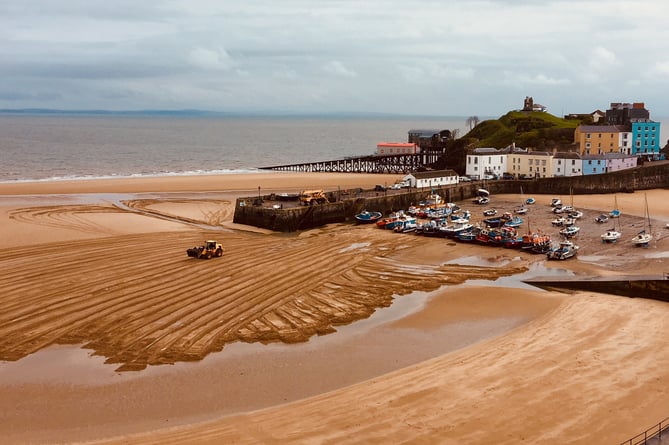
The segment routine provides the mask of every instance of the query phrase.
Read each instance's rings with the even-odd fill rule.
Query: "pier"
[[[428,166],[435,163],[444,153],[440,151],[433,151],[414,154],[386,155],[382,156],[372,155],[352,157],[337,160],[323,161],[260,167],[263,170],[304,172],[361,173],[384,174],[407,174]]]
[[[588,291],[628,297],[640,297],[669,302],[669,275],[656,275],[650,276],[638,275],[624,276],[575,278],[576,277],[561,278],[539,278],[524,280],[525,283],[547,290],[570,291]]]

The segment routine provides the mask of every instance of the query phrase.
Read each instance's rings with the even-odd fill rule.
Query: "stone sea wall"
[[[385,215],[393,211],[404,209],[425,199],[432,191],[428,189],[422,189],[390,194],[379,193],[375,196],[338,198],[330,193],[331,203],[306,207],[301,206],[277,209],[260,205],[253,205],[255,198],[239,198],[236,203],[233,222],[258,227],[280,232],[291,232],[313,228],[333,223],[355,222],[354,216],[364,210],[381,212]],[[669,161],[650,164],[632,169],[607,174],[530,180],[506,180],[466,183],[433,189],[448,202],[462,201],[473,198],[480,187],[486,188],[491,194],[512,193],[520,193],[521,189],[525,195],[536,194],[561,195],[578,194],[607,194],[659,188],[669,188]]]

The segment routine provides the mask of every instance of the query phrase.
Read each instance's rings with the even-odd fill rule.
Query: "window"
[[[590,133],[586,133],[586,139],[590,139],[591,138],[591,134]]]

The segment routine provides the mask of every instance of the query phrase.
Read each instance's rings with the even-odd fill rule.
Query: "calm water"
[[[327,160],[373,153],[379,141],[401,142],[406,140],[409,129],[459,129],[461,135],[466,133],[466,118],[277,118],[158,117],[40,116],[20,116],[2,115],[0,119],[0,182],[86,178],[175,175],[240,172],[254,172],[260,167],[283,164]],[[664,135],[668,132],[669,119],[660,119]],[[667,143],[662,136],[661,146]]]
[[[373,153],[379,141],[406,142],[408,130],[416,128],[460,130],[463,135],[466,118],[366,119],[361,118],[238,118],[163,117],[0,116],[0,182],[31,180],[198,174],[257,171],[257,167],[302,162],[327,160]]]

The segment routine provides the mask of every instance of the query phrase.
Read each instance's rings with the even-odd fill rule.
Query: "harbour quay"
[[[537,194],[562,195],[624,193],[659,188],[669,188],[669,161],[657,161],[634,168],[605,174],[569,177],[538,178],[527,180],[503,180],[475,181],[444,186],[381,191],[356,189],[352,190],[324,190],[328,202],[303,207],[297,202],[280,199],[280,194],[271,194],[241,197],[236,200],[233,222],[280,232],[292,232],[314,228],[333,223],[355,222],[354,216],[364,210],[388,214],[396,210],[405,209],[435,193],[441,195],[447,202],[457,202],[473,198],[479,188],[484,187],[492,194],[513,193]]]

